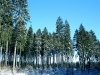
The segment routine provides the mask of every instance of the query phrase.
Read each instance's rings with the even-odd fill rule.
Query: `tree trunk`
[[[66,65],[65,63],[66,66],[65,66],[67,70],[68,66],[68,62],[67,55],[65,55],[65,61]]]
[[[49,66],[49,57],[46,53],[47,58],[46,62],[47,60],[47,69]]]
[[[68,54],[67,55],[67,70],[69,67],[69,61],[68,63],[69,59]]]
[[[64,64],[63,59],[63,53],[61,53],[61,63],[62,63],[61,67],[63,68],[63,62]]]
[[[83,50],[83,69],[85,70],[85,55]],[[84,50],[84,49],[83,49]]]
[[[19,60],[19,69],[21,66],[21,43],[20,45],[20,49]]]
[[[0,64],[0,68],[1,70],[2,62],[2,45],[0,48],[1,53],[0,51],[1,55],[1,56],[0,59],[1,57]]]
[[[85,71],[85,58],[84,56],[83,63],[84,61],[84,67],[83,65]]]
[[[8,42],[7,40],[6,46],[6,50],[5,61],[5,66],[7,66],[8,54]]]
[[[59,65],[58,60],[59,62],[58,57],[58,51],[56,54],[56,67],[58,70],[58,63]]]
[[[38,60],[38,55],[36,53],[36,70],[38,67],[38,62],[37,64]]]
[[[15,63],[16,66],[14,67],[18,67],[17,64],[18,59],[17,61],[18,55],[18,49],[16,52]]]
[[[37,61],[38,69],[39,67],[39,55],[38,53]]]
[[[55,68],[55,54],[53,52],[53,68]]]
[[[13,73],[15,68],[15,64],[16,54],[16,50],[17,42],[16,40],[14,52],[13,64]]]
[[[41,61],[42,69],[44,69],[43,58],[43,54],[41,57]]]
[[[49,68],[51,68],[51,54],[50,52],[49,61]]]

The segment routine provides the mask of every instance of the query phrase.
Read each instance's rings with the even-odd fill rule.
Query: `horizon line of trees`
[[[64,24],[61,18],[62,17],[58,17],[56,23],[56,32],[50,33],[48,31],[46,26],[42,32],[41,29],[38,29],[36,33],[33,33],[33,30],[31,25],[27,31],[26,26],[29,21],[30,21],[30,17],[29,15],[27,6],[28,6],[27,0],[1,0],[0,3],[0,56],[1,54],[0,63],[0,67],[9,65],[13,67],[14,70],[17,67],[21,68],[24,63],[24,66],[31,65],[34,67],[38,68],[41,67],[44,69],[45,68],[54,67],[52,68],[58,67],[56,68],[63,67],[70,68],[69,64],[72,66],[72,62],[71,65],[69,62],[69,60],[73,58],[74,54],[74,51],[77,51],[79,57],[80,63],[79,61],[80,67],[85,69],[86,65],[85,63],[88,62],[93,62],[92,58],[96,59],[96,61],[100,62],[100,42],[97,38],[93,30],[87,31],[85,29],[83,25],[81,24],[78,31],[76,28],[76,30],[73,39],[71,39],[71,35],[70,26],[66,19]],[[17,55],[19,55],[19,60],[17,63],[17,58],[16,60]],[[55,56],[57,61],[61,60],[60,61],[62,62],[56,62],[55,64]],[[53,63],[51,63],[51,58],[53,55]],[[41,56],[41,65],[39,64],[39,60]],[[32,61],[30,65],[30,60]],[[54,55],[58,55],[57,57]],[[61,59],[58,58],[62,57],[61,58]],[[66,60],[63,59],[66,58]]]

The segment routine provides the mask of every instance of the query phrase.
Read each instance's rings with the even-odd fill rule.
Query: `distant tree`
[[[54,31],[52,34],[53,43],[52,41],[53,46],[52,49],[53,61],[53,68],[55,68],[55,56],[57,49],[58,45],[57,36],[56,38],[56,33]]]
[[[57,45],[55,49],[58,55],[58,52],[62,53],[63,51],[62,47],[63,47],[61,43],[61,38],[63,25],[63,22],[60,16],[59,16],[56,22],[56,35],[57,41]],[[57,57],[56,56],[56,58],[57,58]],[[63,61],[62,62],[63,64]],[[58,65],[57,66],[58,68]]]
[[[79,36],[78,41],[79,39],[79,50],[78,51],[79,57],[81,61],[82,63],[83,61],[83,67],[85,70],[85,59],[86,55],[85,57],[86,51],[86,39],[87,41],[86,36],[86,32],[82,24],[81,23],[79,30]]]
[[[54,49],[53,42],[53,38],[51,33],[49,33],[48,36],[48,53],[49,59],[48,57],[49,61],[49,65],[50,69],[52,64],[51,63],[52,51]]]
[[[34,35],[33,37],[33,32],[32,25],[31,28],[30,26],[27,34],[27,38],[25,48],[25,52],[24,50],[26,58],[27,59],[27,57],[30,58],[30,57],[32,54],[31,55],[33,48],[33,39]],[[27,60],[25,60],[27,61],[29,60]]]
[[[94,57],[98,55],[96,52],[99,52],[97,51],[98,49],[98,42],[95,34],[94,31],[91,30],[89,33],[89,37],[90,43],[89,41],[90,46],[89,47],[91,48],[89,48],[91,52],[88,53],[90,53],[90,57]]]
[[[95,53],[95,57],[98,62],[100,61],[100,41],[98,40],[97,39],[97,44],[95,45],[97,45]]]
[[[80,64],[84,70],[85,68],[85,64],[86,60],[89,55],[90,50],[88,49],[90,49],[89,46],[90,48],[89,44],[90,40],[89,42],[89,37],[88,33],[85,29],[81,23],[79,30],[76,30],[74,36],[74,40],[73,38],[74,42],[74,49],[78,51],[79,58],[80,62]]]
[[[45,59],[46,57],[46,61],[44,61],[46,66],[45,65],[45,69],[47,67],[49,62],[48,61],[48,55],[50,50],[49,47],[49,39],[50,41],[47,28],[45,27],[42,33],[42,47],[43,45],[42,50],[42,54],[44,55],[42,55]],[[42,59],[43,61],[43,58]],[[43,62],[42,61],[42,63],[43,63]]]
[[[41,42],[42,38],[41,40],[42,34],[40,29],[38,29],[36,33],[36,66],[38,70],[39,64],[39,60],[41,48],[41,44],[43,44]]]
[[[75,51],[78,51],[79,47],[78,49],[79,42],[78,38],[79,34],[79,31],[76,29],[74,34],[73,41],[74,42],[73,45]]]
[[[37,45],[36,41],[37,43],[36,38],[36,33],[34,33],[33,36],[33,46],[32,50],[33,48],[32,53],[34,59],[33,62],[33,67],[36,67],[38,65],[35,65],[35,58],[37,55],[37,49],[36,51],[37,47]]]
[[[64,38],[64,51],[65,49],[64,53],[65,52],[67,56],[67,63],[68,63],[69,58],[72,57],[73,57],[73,46],[71,38],[70,29],[69,23],[68,23],[66,19],[64,26],[64,35],[63,40]],[[68,65],[69,64],[67,64],[67,65]]]

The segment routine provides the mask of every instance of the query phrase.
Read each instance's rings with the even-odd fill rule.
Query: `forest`
[[[81,23],[79,29],[76,29],[74,34],[72,38],[71,35],[70,25],[66,19],[63,23],[63,19],[59,16],[56,21],[55,24],[56,24],[56,28],[55,32],[51,33],[50,33],[46,27],[44,27],[44,30],[38,29],[36,33],[33,32],[34,25],[30,25],[29,30],[27,27],[28,22],[30,22],[30,16],[28,10],[28,5],[27,0],[0,0],[0,65],[1,69],[3,66],[9,66],[13,68],[13,69],[18,68],[23,68],[29,66],[31,66],[36,69],[40,68],[44,69],[51,68],[79,68],[83,69],[92,68],[99,68],[100,70],[100,40],[98,39],[97,38],[94,31],[93,30],[87,31],[83,25]],[[79,62],[73,63],[71,60],[73,59],[75,50],[77,53],[76,57],[79,57]]]

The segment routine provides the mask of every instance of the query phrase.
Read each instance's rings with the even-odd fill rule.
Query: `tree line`
[[[46,26],[42,32],[41,29],[38,29],[36,33],[33,32],[32,26],[30,26],[28,30],[26,27],[27,23],[30,21],[30,17],[28,11],[28,5],[27,0],[1,0],[0,3],[0,53],[2,57],[1,56],[0,66],[6,66],[8,65],[13,67],[13,69],[17,67],[21,68],[23,64],[23,66],[32,65],[32,66],[37,68],[42,67],[43,69],[45,68],[54,67],[52,68],[58,67],[56,68],[63,67],[67,67],[65,68],[71,67],[68,65],[73,65],[69,63],[69,60],[73,58],[74,54],[74,51],[77,51],[79,58],[80,61],[79,62],[81,68],[85,68],[86,62],[93,62],[95,59],[97,63],[98,62],[100,61],[100,42],[97,38],[93,30],[87,31],[82,24],[80,25],[79,29],[76,29],[73,39],[71,39],[71,35],[70,26],[67,20],[63,23],[63,21],[60,16],[59,18],[58,16],[56,23],[56,31],[52,33],[48,32]],[[19,54],[19,60],[17,63],[17,57]],[[40,60],[41,58],[41,64],[39,64]],[[52,64],[51,62],[52,60]]]

